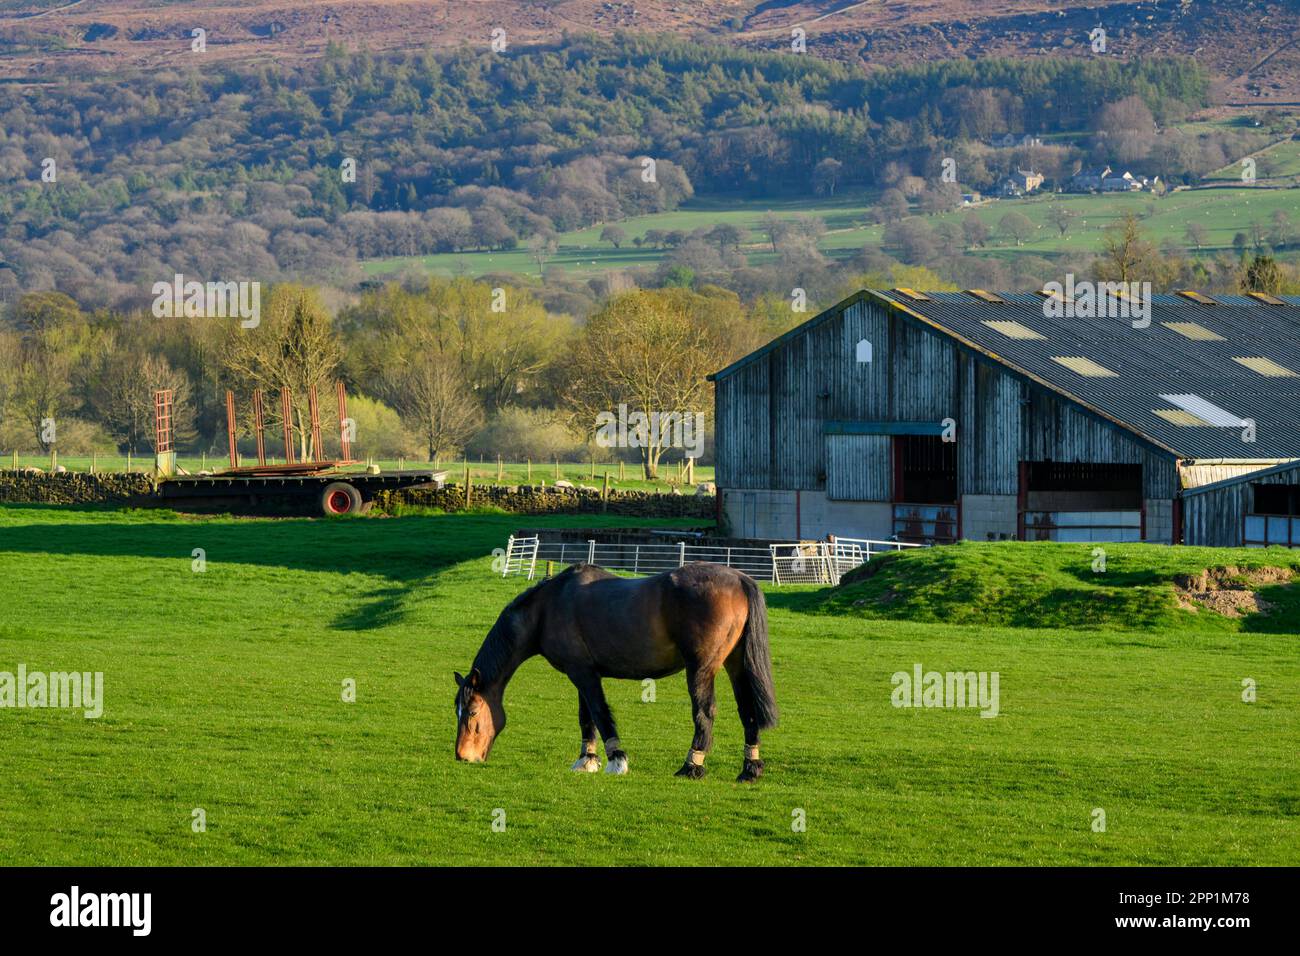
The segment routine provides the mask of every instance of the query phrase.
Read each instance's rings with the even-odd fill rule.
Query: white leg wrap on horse
[[[759,745],[745,745],[744,755],[746,760],[759,760]]]
[[[687,762],[701,767],[704,763],[706,755],[704,751],[691,749],[688,752]]]
[[[607,764],[605,770],[607,774],[621,775],[628,773],[628,762],[626,756],[620,752],[618,756],[614,756],[615,752],[621,751],[620,743],[617,737],[611,737],[606,742]]]

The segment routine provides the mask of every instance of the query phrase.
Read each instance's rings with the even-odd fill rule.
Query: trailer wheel
[[[362,497],[359,491],[349,483],[343,482],[335,482],[326,486],[321,493],[320,500],[321,511],[327,516],[331,516],[358,513],[362,507]]]

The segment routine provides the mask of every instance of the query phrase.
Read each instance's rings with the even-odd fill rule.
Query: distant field
[[[558,268],[580,277],[624,269],[656,266],[668,251],[646,247],[638,248],[632,242],[652,229],[690,231],[722,224],[736,225],[750,233],[745,253],[755,265],[774,258],[760,230],[762,219],[769,211],[787,220],[806,214],[821,218],[829,229],[820,246],[826,252],[858,251],[871,234],[879,235],[879,227],[867,227],[864,221],[876,195],[859,193],[837,199],[729,200],[695,201],[677,211],[631,218],[618,223],[628,237],[619,250],[599,239],[604,224],[559,234],[559,253],[546,261],[546,269]],[[497,272],[537,276],[537,263],[523,246],[510,252],[455,253],[376,260],[364,264],[366,272],[375,276],[413,267],[444,275],[467,274],[474,276]]]
[[[988,246],[971,254],[1000,256],[1024,254],[1043,256],[1101,249],[1105,229],[1130,212],[1140,216],[1148,237],[1159,244],[1167,239],[1186,246],[1186,228],[1194,220],[1206,228],[1209,240],[1202,253],[1231,249],[1235,234],[1248,231],[1252,218],[1266,225],[1275,210],[1282,209],[1300,220],[1300,189],[1279,190],[1243,187],[1180,191],[1160,198],[1144,193],[1108,195],[1044,195],[992,202],[979,207],[930,218],[932,222],[978,216],[994,234]],[[675,212],[634,218],[618,223],[629,239],[620,250],[598,240],[603,225],[559,235],[559,253],[546,261],[546,269],[559,268],[579,278],[635,267],[655,267],[668,251],[634,247],[630,241],[651,229],[690,231],[729,222],[749,231],[749,242],[743,250],[752,265],[760,266],[775,259],[760,230],[761,219],[769,210],[786,219],[806,214],[823,218],[829,229],[818,244],[822,252],[832,259],[850,258],[865,246],[879,246],[884,227],[865,222],[873,197],[860,194],[834,202],[788,200],[780,202],[744,200],[690,204]],[[364,267],[368,274],[379,277],[412,267],[441,275],[507,273],[537,277],[537,265],[525,249],[508,252],[459,253],[369,261]],[[1021,212],[1037,226],[1035,236],[1020,246],[999,234],[998,221],[1011,212]],[[1048,213],[1056,202],[1079,214],[1064,236],[1048,221]],[[1300,164],[1300,148],[1294,160]]]
[[[655,480],[644,480],[639,464],[612,462],[554,462],[503,462],[499,470],[495,461],[468,461],[472,481],[481,484],[501,483],[508,485],[552,483],[561,479],[577,484],[601,484],[607,471],[614,489],[668,492],[674,485],[681,485],[680,458],[660,462],[659,477]],[[376,459],[374,463],[384,471],[412,470],[436,468],[448,471],[450,482],[463,482],[467,463],[464,459],[444,460],[435,463],[412,458],[399,461],[392,459]],[[211,457],[185,456],[177,459],[180,467],[193,474],[203,470],[219,470],[230,467],[228,457]],[[129,470],[126,456],[96,456],[94,466],[100,472],[121,472]],[[59,456],[58,463],[72,472],[89,472],[93,461],[89,456]],[[18,455],[19,466],[49,469],[50,460],[48,456]],[[152,472],[153,456],[132,457],[129,471]],[[712,466],[697,466],[694,470],[695,483],[711,482],[715,478]],[[0,469],[12,468],[12,456],[1,455]],[[362,471],[364,465],[358,464],[343,470]]]
[[[1300,140],[1290,139],[1276,144],[1254,155],[1257,165],[1257,176],[1259,181],[1268,182],[1280,182],[1300,177]],[[1243,168],[1239,160],[1206,176],[1206,181],[1221,182],[1242,182]]]
[[[1282,209],[1293,215],[1300,215],[1300,189],[1279,190],[1242,187],[1182,191],[1159,198],[1146,194],[1042,196],[996,203],[975,212],[996,233],[998,221],[1011,210],[1022,213],[1037,225],[1037,236],[1017,249],[1014,243],[998,236],[995,250],[1048,253],[1101,249],[1105,229],[1130,212],[1141,217],[1141,226],[1147,237],[1158,244],[1168,239],[1186,246],[1186,227],[1196,220],[1207,230],[1208,241],[1204,251],[1230,249],[1236,232],[1248,232],[1252,219],[1266,225],[1275,210]],[[1046,217],[1055,202],[1079,214],[1063,238]],[[957,218],[962,214],[953,214],[945,218]]]

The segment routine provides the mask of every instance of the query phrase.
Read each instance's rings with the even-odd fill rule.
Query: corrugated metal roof
[[[1300,461],[1292,460],[1271,467],[1253,470],[1214,482],[1193,487],[1184,487],[1183,496],[1194,496],[1245,482],[1256,481],[1261,478],[1284,473],[1290,471],[1300,472]]]
[[[1181,464],[1179,468],[1180,488],[1185,489],[1194,489],[1209,485],[1223,485],[1230,484],[1245,476],[1267,471],[1272,472],[1278,465],[1294,466],[1296,461],[1270,461],[1264,460],[1252,461],[1246,460],[1234,461],[1220,460],[1193,460]]]
[[[1047,306],[1061,307],[1035,294],[1003,294],[1006,304],[982,302],[960,293],[934,293],[931,302],[920,305],[894,299],[890,293],[874,293],[928,319],[932,325],[970,343],[997,361],[1046,382],[1049,387],[1187,458],[1231,457],[1274,458],[1300,456],[1300,385],[1294,378],[1267,375],[1235,359],[1244,356],[1267,359],[1286,369],[1300,368],[1300,297],[1285,297],[1286,306],[1269,305],[1247,296],[1216,296],[1212,305],[1177,295],[1152,295],[1149,327],[1135,329],[1130,319],[1062,317],[1047,314]],[[1178,417],[1158,414],[1171,408],[1170,395],[1183,399],[1175,405],[1222,409],[1229,414],[1209,418],[1233,424],[1178,424]],[[989,320],[1018,322],[1044,335],[1042,340],[1006,337],[986,324]],[[1222,338],[1194,339],[1166,326],[1165,322],[1193,322]],[[1077,356],[1115,375],[1080,374],[1061,362],[1060,356]],[[1254,442],[1244,442],[1240,420],[1254,421]],[[1087,363],[1070,363],[1085,371]]]
[[[1048,316],[1048,306],[1059,310],[1061,303],[1034,293],[1000,293],[1001,303],[982,300],[966,293],[927,293],[931,301],[921,303],[895,291],[862,291],[713,376],[727,376],[866,296],[888,303],[899,312],[961,342],[965,346],[1183,458],[1300,458],[1300,378],[1266,375],[1234,359],[1245,357],[1267,359],[1286,369],[1300,369],[1300,296],[1281,297],[1285,306],[1269,304],[1248,296],[1216,296],[1212,305],[1175,295],[1153,295],[1149,326],[1135,329],[1129,319]],[[1185,416],[1158,414],[1172,408],[1168,395],[1197,398],[1228,413],[1229,419],[1254,421],[1255,442],[1244,442],[1240,426],[1178,424]],[[1113,372],[1113,376],[1082,375],[1060,362],[1059,357],[1080,357]],[[1015,322],[1040,334],[1042,339],[1004,335],[991,323]],[[1163,323],[1193,323],[1216,336],[1193,338]]]

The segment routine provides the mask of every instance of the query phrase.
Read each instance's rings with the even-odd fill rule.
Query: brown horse
[[[714,685],[716,673],[725,666],[731,681],[746,739],[741,781],[755,781],[764,770],[759,754],[759,731],[774,725],[778,716],[772,683],[765,600],[754,580],[732,568],[707,563],[691,563],[646,579],[626,579],[591,565],[575,565],[524,592],[505,608],[480,648],[468,678],[456,673],[457,760],[483,762],[506,721],[502,700],[507,683],[524,660],[539,654],[570,679],[578,691],[582,750],[572,770],[598,772],[596,729],[604,740],[608,773],[626,774],[628,765],[601,683],[603,677],[626,679],[660,678],[686,669],[696,731],[686,759],[677,775],[695,778],[704,776],[704,760],[712,744],[712,727],[716,711]]]

